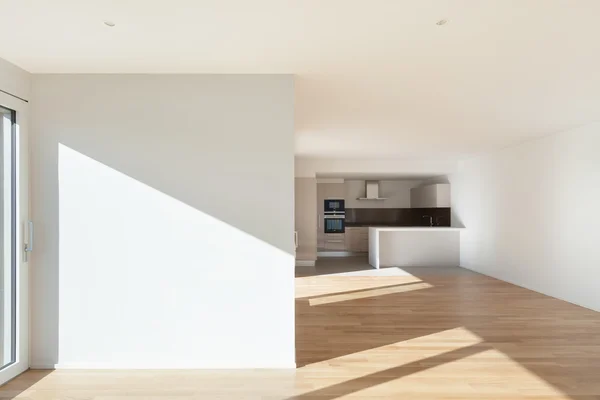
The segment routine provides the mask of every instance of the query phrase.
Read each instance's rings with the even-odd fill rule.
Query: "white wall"
[[[295,178],[295,227],[298,237],[298,247],[296,250],[296,260],[303,261],[314,262],[317,258],[317,229],[318,223],[317,218],[318,214],[317,205],[317,180],[314,178]]]
[[[24,70],[0,58],[0,89],[13,95],[29,100],[31,83],[31,75]]]
[[[466,228],[461,237],[461,266],[577,304],[600,311],[600,247],[598,243],[600,220],[598,209],[600,202],[600,124],[594,124],[512,147],[465,162],[461,166],[458,172],[451,177],[453,201],[453,211]]]
[[[148,368],[229,367],[294,367],[294,286],[293,77],[282,75],[37,75],[33,84],[33,209],[38,235],[32,290],[32,363],[34,367]]]
[[[348,208],[411,208],[411,198],[410,189],[420,185],[422,181],[416,180],[383,180],[379,181],[379,196],[387,200],[357,200],[357,198],[365,196],[365,180],[346,180],[345,183],[346,194],[345,198],[346,202],[345,206]]]
[[[449,160],[427,158],[429,159],[372,159],[350,158],[326,158],[296,157],[295,162],[295,177],[314,177],[318,174],[327,175],[338,175],[342,177],[362,174],[378,175],[383,179],[386,175],[395,177],[402,175],[420,177],[448,174],[456,171],[456,162]]]

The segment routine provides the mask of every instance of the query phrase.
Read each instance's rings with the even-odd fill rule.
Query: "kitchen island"
[[[376,268],[385,267],[457,267],[460,263],[460,231],[464,228],[446,227],[374,227],[369,227],[369,264]]]

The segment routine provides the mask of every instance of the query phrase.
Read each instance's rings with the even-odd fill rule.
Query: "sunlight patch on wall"
[[[292,311],[293,256],[247,233],[68,147],[59,145],[60,291],[59,367],[124,368],[196,368],[293,367],[294,316]],[[253,338],[251,344],[244,342],[241,337]]]

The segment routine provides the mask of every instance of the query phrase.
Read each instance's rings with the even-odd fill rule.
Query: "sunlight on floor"
[[[389,379],[379,378],[382,382],[378,384],[376,377],[370,378],[375,384],[354,392],[345,396],[336,396],[336,398],[378,398],[387,394],[408,395],[416,393],[423,396],[439,398],[448,393],[461,394],[466,398],[484,398],[489,395],[498,398],[508,398],[503,396],[511,396],[516,392],[528,396],[542,396],[553,399],[571,399],[564,394],[504,354],[494,349],[481,348],[470,352],[466,349],[427,359],[418,363],[418,367],[412,368],[398,368],[388,371]]]
[[[371,367],[375,367],[369,372],[373,372],[377,370],[376,366],[381,367],[383,369],[417,361],[453,350],[475,345],[484,342],[481,338],[464,327],[458,327],[456,328],[442,331],[427,335],[422,336],[399,342],[386,345],[312,364],[303,368],[330,366],[337,364],[341,365],[350,362],[350,366]],[[389,355],[393,353],[393,358]],[[361,365],[361,362],[366,363]]]
[[[370,266],[368,269],[354,271],[338,272],[328,274],[324,274],[320,276],[370,276],[377,277],[400,276],[412,276],[412,274],[403,269],[399,267],[388,267],[377,269]]]
[[[327,296],[323,296],[309,299],[309,304],[312,306],[327,304],[343,301],[370,298],[390,294],[407,292],[424,289],[432,288],[433,286],[430,284],[422,282],[423,283],[412,283],[374,289],[363,290]]]
[[[487,395],[494,396],[509,396],[519,393],[525,396],[544,396],[549,399],[571,399],[569,397],[506,355],[487,344],[479,337],[464,327],[460,327],[381,347],[309,365],[298,370],[298,374],[303,377],[324,377],[309,391],[305,391],[296,399],[388,398],[390,393],[400,396],[417,396],[417,398],[444,398],[450,392],[462,398],[480,399]]]
[[[299,277],[295,278],[296,292],[296,299],[300,299],[304,298],[356,291],[380,288],[406,284],[423,282],[422,280],[412,275],[396,276],[390,276],[383,280],[381,278],[368,276],[366,277],[321,275],[315,276]]]
[[[397,367],[420,362],[450,352],[482,344],[482,339],[463,327],[456,328],[399,342],[307,365],[296,370],[301,377],[321,377],[321,380],[316,380],[312,390],[319,389],[333,385],[337,385],[349,380],[359,379]]]
[[[461,270],[449,269],[406,268],[405,275],[374,276],[366,273],[368,268],[364,261],[350,260],[347,265],[336,260],[316,267],[313,276],[296,277],[296,335],[298,378],[296,400],[359,398],[461,399],[524,399],[533,397],[554,400],[594,397],[600,388],[589,368],[578,368],[580,362],[593,366],[595,348],[579,337],[580,347],[568,342],[575,332],[571,326],[569,310],[565,310],[565,324],[558,320],[553,312],[548,318],[536,317],[532,326],[526,327],[534,315],[528,307],[538,307],[542,299],[527,291],[527,299],[513,297],[525,293],[521,289]],[[561,337],[554,332],[542,341],[534,340],[541,331],[562,326]],[[582,333],[590,326],[589,315],[582,315],[578,326]]]

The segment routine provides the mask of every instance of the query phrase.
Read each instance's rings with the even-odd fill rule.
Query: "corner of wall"
[[[1,58],[0,59],[0,90],[10,93],[12,95],[28,100],[31,94],[31,89],[32,75],[28,72],[21,68]]]

